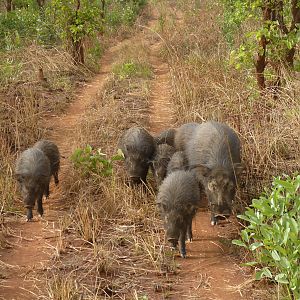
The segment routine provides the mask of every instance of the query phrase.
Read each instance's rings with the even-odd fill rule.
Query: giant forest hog
[[[44,153],[40,149],[36,148],[30,148],[22,152],[16,162],[15,173],[16,179],[17,179],[25,207],[27,208],[27,221],[30,221],[33,217],[32,209],[34,208],[36,201],[37,203],[37,212],[42,216],[43,212],[42,199],[44,194],[47,198],[49,195],[49,186],[51,175],[50,161]]]
[[[190,168],[195,173],[197,178],[204,188],[211,208],[211,221],[212,225],[216,225],[218,216],[227,216],[231,214],[233,200],[235,195],[237,182],[236,180],[242,169],[240,154],[240,141],[236,133],[230,127],[225,124],[213,121],[209,121],[198,126],[195,131],[191,140],[187,143],[186,153]]]
[[[124,155],[125,159],[125,164],[126,170],[131,180],[131,183],[136,184],[143,182],[146,182],[146,178],[150,164],[156,149],[154,138],[145,129],[138,127],[132,127],[124,132],[122,136],[119,141],[119,147],[122,151]]]
[[[173,248],[177,248],[178,240],[180,244],[180,252],[182,257],[186,258],[186,249],[185,244],[186,236],[191,242],[192,238],[192,220],[199,205],[200,196],[199,185],[197,180],[192,172],[180,170],[179,171],[175,171],[168,175],[162,183],[157,196],[157,205],[161,216],[164,221],[164,224],[166,232],[166,236]]]

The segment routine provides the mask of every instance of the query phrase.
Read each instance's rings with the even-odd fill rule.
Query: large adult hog
[[[182,151],[178,151],[174,153],[169,162],[167,168],[167,175],[175,171],[180,170],[187,170],[188,168],[188,162],[185,153]]]
[[[157,197],[157,205],[161,216],[164,221],[164,225],[166,230],[166,235],[173,248],[177,248],[178,240],[180,244],[180,252],[182,257],[186,258],[186,252],[185,241],[187,237],[191,242],[192,238],[192,220],[196,212],[199,205],[200,196],[199,185],[197,180],[192,172],[180,170],[169,174],[161,184]]]
[[[177,130],[173,128],[169,128],[169,129],[162,131],[159,135],[155,136],[155,141],[157,145],[163,144],[167,144],[174,147],[175,146],[174,142],[176,131]]]
[[[157,185],[158,187],[167,175],[167,169],[169,162],[175,151],[175,148],[166,144],[162,144],[157,146],[156,150],[155,155],[152,162],[152,169]]]
[[[54,177],[55,184],[57,185],[59,182],[58,176],[58,172],[60,167],[60,155],[59,150],[56,144],[48,140],[41,140],[37,142],[36,142],[33,147],[42,150],[44,153],[48,158],[50,162],[51,175]]]
[[[153,138],[150,133],[143,128],[137,127],[133,127],[125,131],[125,132],[119,141],[119,147],[122,151],[125,157],[125,162],[126,170],[131,180],[131,183],[136,184],[143,182],[146,182],[146,178],[151,161],[155,152],[156,146]]]
[[[157,144],[164,144],[164,143],[172,146],[175,147],[176,151],[185,151],[185,150],[187,143],[191,138],[196,128],[201,124],[193,122],[192,122],[190,123],[186,123],[175,129],[168,129],[159,134],[155,139]]]
[[[176,129],[176,132],[174,138],[174,144],[177,152],[178,151],[185,151],[187,143],[190,141],[195,131],[198,127],[201,124],[193,122],[191,123],[187,123],[182,125]]]
[[[236,133],[228,125],[213,121],[209,121],[200,125],[193,134],[193,138],[187,144],[186,152],[190,168],[195,172],[197,178],[204,187],[211,209],[211,221],[212,225],[217,224],[218,216],[227,216],[231,214],[232,204],[235,194],[237,184],[236,180],[242,170],[240,154],[240,141]]]
[[[40,149],[36,148],[30,148],[22,152],[16,162],[15,175],[19,185],[24,204],[27,209],[27,221],[30,221],[33,217],[32,209],[34,208],[36,201],[37,203],[37,209],[38,213],[42,216],[43,212],[42,199],[44,194],[47,198],[49,195],[49,186],[51,175],[50,161],[46,155]]]

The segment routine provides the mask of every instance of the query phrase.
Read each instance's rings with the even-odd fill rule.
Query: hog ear
[[[159,209],[160,209],[164,211],[168,210],[167,209],[167,205],[164,203],[158,202],[160,203],[157,203]]]
[[[234,167],[235,176],[237,177],[241,174],[245,167],[242,163],[235,163],[233,167]]]
[[[210,168],[203,165],[193,165],[188,169],[193,170],[194,170],[200,173],[203,177],[207,177],[210,174],[211,170]]]

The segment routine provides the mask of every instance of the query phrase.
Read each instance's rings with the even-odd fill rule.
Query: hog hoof
[[[211,220],[211,225],[213,226],[217,225],[218,221],[217,217],[212,217]]]
[[[181,253],[181,257],[184,258],[186,258],[186,253]]]

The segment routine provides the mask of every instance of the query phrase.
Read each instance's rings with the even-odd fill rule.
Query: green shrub
[[[256,261],[246,263],[249,265],[259,265],[263,267],[256,273],[256,279],[259,280],[264,277],[270,278],[282,286],[287,293],[290,299],[300,299],[300,175],[296,175],[292,177],[286,176],[284,178],[278,177],[274,179],[271,191],[267,191],[257,199],[252,200],[251,208],[247,208],[246,213],[237,217],[250,223],[241,233],[241,240],[233,240],[234,244],[247,248],[253,253]]]
[[[3,42],[1,43],[0,48],[8,51],[18,47],[21,45],[21,40],[27,38],[31,37],[36,35],[36,31],[37,21],[39,16],[38,12],[32,9],[19,9],[6,14],[0,12],[0,38]]]
[[[121,64],[116,64],[113,68],[113,73],[117,76],[122,80],[128,78],[136,78],[136,77],[140,78],[144,78],[146,79],[151,77],[152,76],[152,72],[149,66],[145,64],[137,62],[132,61],[128,61]]]
[[[123,25],[132,26],[137,17],[142,7],[146,4],[147,0],[121,0],[117,1],[115,0],[110,2],[109,8],[106,12],[105,17],[105,21],[109,28],[110,27],[115,28],[120,26]]]
[[[94,174],[104,176],[108,176],[112,175],[113,171],[113,161],[123,160],[123,155],[120,149],[118,153],[110,158],[107,158],[107,155],[101,152],[101,149],[94,150],[90,145],[87,145],[84,149],[79,148],[75,150],[71,157],[71,161],[73,162],[75,168],[80,170],[81,174],[85,176],[90,174]]]
[[[94,38],[95,39],[91,39],[91,41],[92,45],[87,49],[86,61],[87,66],[91,68],[92,70],[99,71],[99,70],[101,66],[99,63],[99,60],[103,54],[104,50],[104,48],[102,44],[96,39]]]

